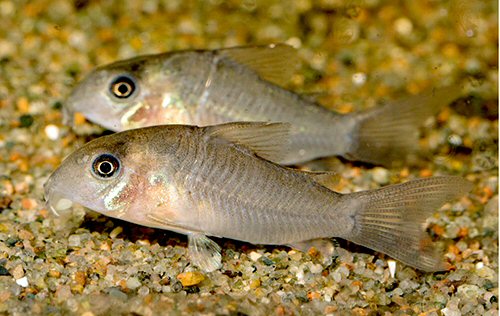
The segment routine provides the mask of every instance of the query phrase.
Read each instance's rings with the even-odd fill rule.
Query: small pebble
[[[364,73],[359,72],[352,75],[352,82],[357,86],[361,86],[365,84],[367,79],[367,75]]]
[[[389,181],[389,172],[387,169],[379,167],[377,167],[372,170],[372,174],[373,180],[379,184],[383,185],[388,183]]]
[[[397,265],[396,261],[392,260],[387,260],[387,263],[388,265],[391,278],[393,278],[395,277],[396,269],[396,263]]]
[[[11,273],[14,278],[17,279],[21,279],[24,275],[24,270],[22,266],[22,265],[19,264],[13,269]]]
[[[0,276],[6,276],[11,274],[9,272],[4,266],[0,266]]]
[[[149,294],[150,292],[149,288],[147,286],[143,286],[139,288],[138,293],[141,296],[145,296]]]
[[[259,253],[252,251],[249,255],[250,259],[255,262],[263,256]]]
[[[394,24],[395,24],[395,30],[401,35],[405,36],[409,35],[412,31],[413,29],[413,25],[411,21],[407,18],[406,17],[402,17],[397,19]]]
[[[44,130],[46,135],[49,139],[54,141],[58,139],[60,135],[60,131],[58,127],[54,125],[50,124],[46,126]]]
[[[177,278],[181,283],[184,287],[196,285],[202,282],[205,278],[205,276],[200,272],[195,271],[193,272],[188,272],[182,273],[177,276]]]
[[[323,268],[321,264],[312,264],[310,267],[310,272],[314,274],[317,274],[322,272],[323,270]]]
[[[61,276],[61,272],[60,272],[56,270],[49,270],[48,274],[50,277],[59,278]]]
[[[16,283],[22,287],[28,287],[29,285],[29,283],[27,278],[26,276],[19,279],[16,279]]]
[[[68,237],[68,246],[71,247],[80,247],[81,245],[81,237],[82,236],[73,234]]]
[[[127,279],[126,284],[127,288],[134,290],[142,285],[138,278],[136,277],[131,277]]]

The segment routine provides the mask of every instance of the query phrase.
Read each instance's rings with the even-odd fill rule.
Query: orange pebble
[[[21,205],[23,209],[30,210],[34,209],[37,205],[37,203],[34,199],[28,198],[23,198],[21,201]]]
[[[421,178],[422,177],[429,177],[433,175],[433,174],[432,170],[428,169],[425,169],[421,170],[419,174]]]
[[[452,253],[456,255],[460,254],[460,252],[459,248],[454,245],[450,245],[448,248],[448,252]]]
[[[77,271],[74,276],[74,279],[77,284],[84,286],[86,282],[87,277],[85,272],[81,271]]]
[[[181,282],[183,286],[191,286],[196,285],[203,281],[205,277],[202,273],[195,271],[191,272],[180,273],[177,277],[177,279]]]
[[[408,177],[410,173],[408,168],[404,167],[406,168],[403,168],[400,172],[400,177],[402,178],[406,178]]]
[[[433,233],[438,236],[442,236],[443,235],[445,231],[443,227],[438,225],[433,225],[432,228]]]
[[[358,307],[357,307],[352,310],[352,315],[355,315],[364,316],[368,315],[367,311],[365,309]]]
[[[307,295],[309,300],[312,301],[310,300],[319,299],[321,297],[320,293],[316,292],[309,292]]]
[[[121,288],[125,290],[126,288],[127,290],[126,280],[123,279],[119,281],[118,284]]]
[[[18,152],[14,152],[9,156],[9,160],[14,162],[15,161],[19,160],[19,159],[23,158],[23,155]]]
[[[489,198],[488,199],[492,197],[494,193],[492,189],[489,187],[485,187],[484,186],[483,191],[485,195],[485,197]]]
[[[38,211],[41,217],[46,218],[48,217],[49,213],[47,209],[43,208],[44,209],[41,209]]]
[[[29,103],[27,98],[26,97],[22,97],[18,99],[16,105],[19,112],[24,114],[29,112]]]
[[[463,238],[466,237],[467,237],[468,233],[468,228],[466,227],[461,227],[458,232],[458,236]]]
[[[48,275],[50,277],[59,278],[61,276],[61,272],[51,269],[53,270],[49,270]]]
[[[446,107],[438,114],[437,119],[440,123],[447,121],[449,118],[451,114],[451,112],[450,108]]]
[[[79,112],[75,112],[73,116],[75,126],[76,125],[82,125],[84,124],[86,120],[84,115],[83,114]]]

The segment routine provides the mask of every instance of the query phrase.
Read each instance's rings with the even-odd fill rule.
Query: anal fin
[[[294,242],[288,246],[306,253],[310,251],[313,247],[322,255],[323,259],[323,264],[330,265],[335,251],[335,244],[331,239],[321,238],[319,239],[315,239],[298,242]]]
[[[301,172],[305,172],[312,177],[314,181],[329,189],[334,190],[335,190],[335,185],[339,184],[339,183],[341,179],[339,174],[335,172],[325,171],[327,172],[317,172],[303,171]]]

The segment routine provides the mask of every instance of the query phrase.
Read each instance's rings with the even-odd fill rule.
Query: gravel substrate
[[[360,315],[498,315],[498,5],[496,1],[384,1],[376,0],[218,1],[145,0],[141,1],[19,1],[0,0],[0,313],[14,315],[40,314],[61,315],[156,315],[160,314],[243,315],[349,314]],[[389,169],[329,158],[307,164],[304,168],[336,170],[342,178],[336,186],[339,192],[352,192],[434,175],[461,175],[475,184],[470,194],[445,206],[429,220],[428,231],[452,266],[450,272],[424,273],[396,262],[394,275],[389,268],[394,262],[386,256],[339,239],[333,263],[325,265],[317,252],[302,253],[286,247],[265,247],[221,239],[216,240],[223,249],[223,269],[205,274],[189,264],[185,236],[114,220],[76,206],[65,217],[55,217],[45,206],[42,186],[49,175],[71,151],[103,133],[102,129],[81,119],[74,131],[62,124],[61,106],[76,82],[97,65],[136,55],[180,49],[208,48],[285,42],[298,47],[303,66],[291,80],[289,89],[317,96],[326,107],[343,112],[361,110],[407,94],[415,94],[429,87],[460,83],[465,94],[423,125],[421,143],[423,154],[413,164]]]

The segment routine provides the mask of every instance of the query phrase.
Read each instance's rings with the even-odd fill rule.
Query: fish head
[[[161,58],[154,56],[142,56],[121,61],[99,67],[95,69],[79,82],[67,99],[63,106],[64,124],[73,126],[75,111],[83,114],[87,119],[112,131],[118,131],[155,125],[178,123],[190,123],[184,102],[177,91],[172,74],[161,69]]]
[[[133,222],[142,222],[140,204],[148,205],[147,196],[143,194],[148,188],[148,177],[150,177],[150,169],[156,170],[157,166],[148,162],[143,144],[147,144],[149,140],[135,130],[101,137],[90,142],[78,149],[66,158],[62,163],[51,175],[44,185],[45,197],[48,207],[57,215],[75,203],[79,204],[107,216],[124,219]]]

